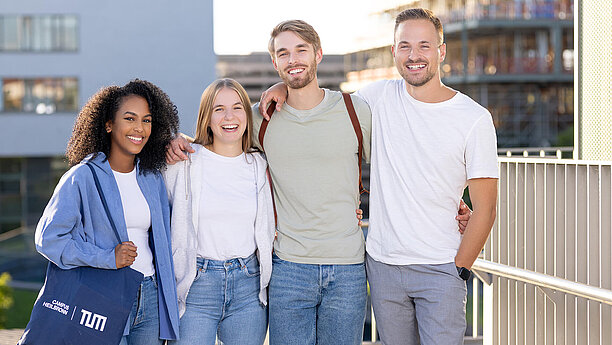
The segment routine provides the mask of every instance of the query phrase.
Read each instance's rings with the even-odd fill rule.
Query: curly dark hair
[[[146,144],[138,155],[140,169],[144,172],[150,172],[158,170],[165,165],[165,158],[166,146],[177,134],[179,123],[177,107],[172,103],[167,94],[158,87],[148,81],[136,79],[131,81],[122,87],[114,86],[105,87],[92,96],[81,110],[75,122],[72,133],[66,151],[66,156],[71,166],[77,164],[91,153],[103,152],[108,158],[111,143],[110,134],[105,130],[105,125],[109,120],[113,120],[124,98],[131,95],[137,95],[143,97],[147,102],[152,115],[152,125],[151,134]]]

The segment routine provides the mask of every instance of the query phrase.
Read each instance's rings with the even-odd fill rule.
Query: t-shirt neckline
[[[407,89],[406,82],[403,78],[401,80],[400,86],[404,95],[410,102],[419,106],[426,107],[438,107],[447,106],[457,102],[459,98],[461,93],[456,90],[451,88],[455,93],[455,95],[449,99],[441,102],[437,102],[433,103],[425,102],[418,100],[411,95],[410,94]]]

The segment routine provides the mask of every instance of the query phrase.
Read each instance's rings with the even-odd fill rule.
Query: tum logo
[[[81,309],[82,316],[80,322],[80,324],[93,329],[103,332],[106,324],[107,317],[97,314],[91,312],[83,309]]]

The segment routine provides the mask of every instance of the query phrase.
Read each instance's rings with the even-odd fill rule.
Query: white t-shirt
[[[145,277],[153,275],[155,272],[152,252],[149,246],[149,229],[151,225],[151,219],[150,210],[147,202],[138,185],[136,177],[136,168],[128,173],[113,172],[120,193],[129,240],[133,242],[137,247],[137,257],[130,267],[142,273]]]
[[[459,203],[468,179],[479,178],[499,178],[495,129],[489,112],[464,94],[458,93],[447,101],[436,103],[424,103],[413,98],[407,91],[404,79],[375,82],[356,93],[368,103],[372,111],[372,142],[370,188],[370,223],[366,245],[368,254],[377,261],[395,265],[422,264],[436,264],[453,262],[461,241],[456,218]]]
[[[204,148],[196,153],[201,155],[203,169],[201,173],[204,177],[202,180],[199,215],[199,222],[197,231],[198,241],[198,256],[215,260],[227,260],[240,257],[245,258],[254,253],[256,249],[255,234],[255,223],[257,202],[256,185],[256,175],[254,158],[249,156],[245,157],[244,153],[236,157],[224,157]]]

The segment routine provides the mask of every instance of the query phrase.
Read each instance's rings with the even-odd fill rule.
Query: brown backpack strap
[[[275,223],[275,229],[276,229],[278,225],[277,214],[275,204],[274,193],[271,175],[269,169],[269,165],[266,169],[266,173],[270,188],[272,199],[274,215]]]
[[[269,165],[266,169],[266,173],[270,187],[271,194],[273,206],[274,215],[275,223],[275,229],[278,225],[277,214],[275,204],[273,185],[271,175],[269,169]],[[269,121],[264,119],[261,124],[258,137],[262,151],[265,152],[264,147],[264,138],[265,134]],[[266,112],[271,119],[276,107],[276,102],[271,102]]]
[[[263,119],[260,128],[258,137],[260,145],[263,151],[265,152],[264,145],[264,138],[267,127],[269,123],[269,120],[267,120]],[[270,121],[276,107],[276,102],[272,101],[274,102],[271,102],[266,112],[270,118]]]
[[[363,192],[369,193],[369,191],[365,189],[362,183],[362,167],[361,167],[363,155],[363,137],[358,118],[355,111],[351,97],[348,93],[342,93],[346,107],[348,111],[351,122],[358,140],[358,151],[359,183],[359,190],[360,194],[365,193]]]

